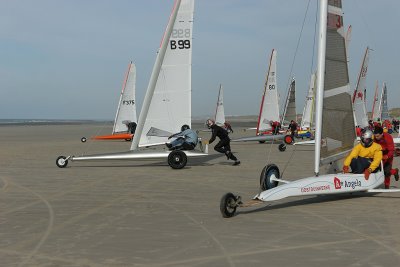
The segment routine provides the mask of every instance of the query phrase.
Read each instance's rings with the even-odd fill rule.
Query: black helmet
[[[189,125],[185,124],[186,125],[182,125],[181,130],[181,132],[186,131],[184,130],[190,129]]]
[[[373,141],[373,134],[371,130],[367,129],[368,130],[364,130],[361,135],[361,144],[365,147],[370,147],[372,145]]]
[[[205,123],[209,130],[211,127],[211,126],[215,124],[213,120],[209,119],[207,119]]]

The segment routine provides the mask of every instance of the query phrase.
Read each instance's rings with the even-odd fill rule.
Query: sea
[[[71,120],[49,119],[0,119],[0,126],[15,126],[36,125],[66,125],[87,124],[103,124],[108,122],[110,121],[102,120]]]

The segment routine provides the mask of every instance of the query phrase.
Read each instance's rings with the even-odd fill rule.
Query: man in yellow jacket
[[[373,134],[371,130],[364,130],[361,135],[361,142],[355,146],[349,155],[344,161],[343,172],[348,174],[350,165],[352,173],[364,173],[365,180],[368,180],[370,174],[376,170],[379,166],[381,162],[382,158],[382,147],[378,144],[373,141]]]

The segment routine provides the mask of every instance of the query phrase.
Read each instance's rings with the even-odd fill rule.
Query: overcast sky
[[[140,109],[162,35],[165,29],[173,4],[172,0],[0,0],[0,119],[36,118],[51,119],[114,119],[120,91],[128,63],[133,60],[137,68],[136,98]],[[295,75],[297,88],[297,112],[301,114],[312,69],[312,58],[317,0],[311,0],[305,19],[308,0],[196,0],[193,34],[192,103],[193,116],[211,115],[215,109],[219,84],[224,86],[224,106],[226,115],[253,115],[258,113],[270,53],[273,48],[277,49],[278,86],[282,100],[285,98],[289,79]],[[369,46],[374,50],[370,56],[367,78],[367,98],[369,111],[377,79],[380,87],[385,80],[388,86],[389,108],[398,107],[400,78],[399,71],[400,54],[399,29],[400,0],[343,0],[344,20],[346,27],[351,24],[353,29],[350,46],[350,72],[351,86],[355,85],[365,48]],[[304,18],[305,22],[296,58],[295,53]]]

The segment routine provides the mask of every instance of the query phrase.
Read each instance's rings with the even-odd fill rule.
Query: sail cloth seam
[[[335,15],[342,16],[343,13],[341,8],[336,7],[334,6],[328,5],[328,13],[335,14]]]
[[[326,98],[337,95],[344,93],[349,93],[350,89],[350,85],[348,83],[347,85],[340,87],[324,91],[324,98]]]

